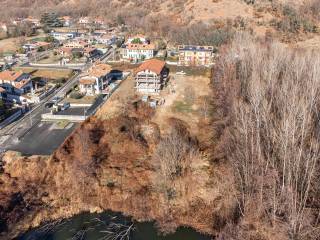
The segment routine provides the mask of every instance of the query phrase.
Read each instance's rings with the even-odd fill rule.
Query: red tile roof
[[[127,49],[132,50],[153,50],[155,49],[155,45],[153,44],[135,44],[131,43],[127,45]]]
[[[85,78],[83,78],[79,80],[79,83],[83,85],[92,85],[96,83],[95,79]]]
[[[1,72],[0,73],[0,80],[12,81],[12,82],[17,80],[18,78],[24,74],[22,71],[17,72],[8,70],[5,71]]]
[[[20,89],[24,87],[26,85],[32,80],[29,79],[24,79],[19,82],[15,84],[15,87]]]
[[[165,62],[157,59],[151,59],[149,60],[148,60],[143,63],[136,69],[136,73],[147,70],[149,70],[158,74],[160,74],[163,69],[165,66]]]

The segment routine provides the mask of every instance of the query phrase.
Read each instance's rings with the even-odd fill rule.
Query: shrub
[[[84,96],[80,93],[78,92],[72,92],[69,96],[70,98],[75,99],[80,99]]]

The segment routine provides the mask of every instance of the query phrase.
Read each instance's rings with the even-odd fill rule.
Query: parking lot
[[[11,150],[18,151],[25,155],[50,155],[59,147],[75,128],[77,125],[77,123],[65,122],[41,122],[35,126],[24,136],[19,140],[12,140],[8,145],[7,150]]]

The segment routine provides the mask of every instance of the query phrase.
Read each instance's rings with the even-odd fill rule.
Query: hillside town
[[[0,107],[0,133],[1,151],[11,150],[20,150],[18,146],[24,146],[24,135],[32,135],[36,138],[35,126],[51,123],[59,124],[63,122],[62,133],[54,146],[57,147],[76,125],[77,123],[85,120],[100,108],[125,79],[129,81],[135,81],[134,90],[143,100],[155,108],[166,100],[161,91],[172,85],[170,75],[170,66],[181,68],[180,75],[185,75],[184,69],[197,67],[204,68],[212,66],[216,50],[213,46],[181,45],[166,45],[164,39],[153,39],[143,34],[134,34],[126,31],[126,26],[122,25],[111,27],[102,20],[97,18],[83,17],[76,19],[69,16],[61,16],[52,13],[43,15],[41,19],[33,17],[15,19],[8,22],[1,23],[1,32],[7,38],[1,41],[9,40],[19,29],[28,27],[30,37],[19,37],[20,41],[15,41],[15,50],[5,46],[1,49],[0,93],[1,102]],[[31,154],[51,153],[50,151],[38,152],[31,147],[26,153]],[[35,149],[45,149],[42,145]]]
[[[319,132],[320,86],[320,0],[70,0],[0,0],[0,240],[281,240],[320,240],[320,136]]]

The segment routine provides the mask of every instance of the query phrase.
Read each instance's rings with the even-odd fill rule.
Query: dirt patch
[[[186,75],[178,75],[173,73],[167,86],[163,92],[161,93],[160,98],[166,99],[163,105],[159,106],[153,119],[152,120],[159,125],[161,130],[164,131],[167,129],[165,120],[174,117],[182,120],[187,123],[190,127],[192,134],[197,135],[199,133],[201,126],[200,122],[204,120],[204,116],[201,112],[202,109],[207,110],[209,116],[209,109],[203,109],[205,107],[209,108],[209,104],[207,101],[207,106],[205,106],[204,99],[209,97],[211,93],[209,85],[210,84],[210,80],[208,76]]]
[[[96,116],[101,119],[108,119],[116,116],[126,111],[126,107],[129,100],[132,100],[135,94],[134,89],[134,78],[131,73],[121,84],[121,86],[115,91],[104,105],[97,111]],[[126,72],[129,69],[125,68]]]

